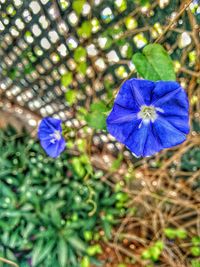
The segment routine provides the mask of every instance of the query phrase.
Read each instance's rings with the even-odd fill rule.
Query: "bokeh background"
[[[158,266],[174,267],[200,267],[200,140],[199,136],[200,124],[200,4],[198,0],[183,1],[173,0],[106,0],[0,0],[0,202],[0,266],[78,267],[101,266],[105,267]],[[137,77],[132,59],[133,54],[141,50],[145,45],[154,42],[162,44],[172,58],[178,81],[187,92],[190,104],[190,118],[191,130],[186,142],[175,148],[166,150],[153,157],[145,159],[137,159],[105,131],[102,120],[98,116],[98,112],[102,112],[100,104],[96,110],[93,105],[97,100],[101,103],[109,103],[123,81],[129,77]],[[46,116],[51,116],[62,119],[71,131],[67,139],[67,149],[59,159],[51,160],[42,150],[37,139],[37,125],[41,118]],[[89,127],[80,128],[86,121],[90,123]],[[97,125],[102,125],[101,129],[97,131]]]

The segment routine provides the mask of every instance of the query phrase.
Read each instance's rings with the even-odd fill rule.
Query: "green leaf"
[[[123,155],[120,153],[117,158],[118,159],[115,159],[112,163],[110,170],[111,171],[117,171],[121,164],[123,159]]]
[[[84,256],[81,261],[81,267],[90,267],[90,261],[88,256]]]
[[[176,237],[176,233],[174,229],[172,228],[165,228],[164,231],[165,236],[170,239],[175,239]]]
[[[198,260],[193,260],[191,261],[192,267],[200,267],[200,261]]]
[[[79,36],[85,38],[89,38],[91,36],[92,30],[92,25],[90,21],[84,21],[81,26],[82,27],[78,28],[77,32]]]
[[[93,235],[92,231],[89,231],[87,230],[83,232],[84,237],[86,241],[91,241],[93,236]]]
[[[58,259],[60,266],[61,267],[65,267],[67,266],[68,258],[68,248],[67,244],[63,238],[60,238],[57,246],[58,255]]]
[[[127,1],[126,0],[122,0],[120,1],[115,1],[115,4],[119,12],[122,12],[126,10],[127,8]]]
[[[138,52],[139,53],[134,54],[132,60],[136,68],[138,73],[144,78],[148,80],[156,81],[160,79],[159,75],[155,72],[153,66],[149,63],[147,59],[143,54]]]
[[[164,248],[164,244],[163,241],[157,241],[154,246],[160,249],[161,250],[165,249]]]
[[[148,0],[140,0],[140,4],[143,6],[150,4],[150,1]]]
[[[60,212],[55,206],[52,202],[51,208],[52,212],[51,213],[51,218],[52,222],[56,227],[60,227],[61,225],[62,218]]]
[[[74,0],[72,4],[72,7],[75,12],[79,15],[82,13],[83,7],[86,1],[87,0]]]
[[[73,77],[72,73],[71,72],[67,72],[69,73],[64,73],[66,74],[62,75],[61,80],[61,85],[66,87],[70,85],[72,83]]]
[[[95,256],[97,254],[101,254],[102,252],[101,246],[98,244],[94,244],[96,245],[92,245],[88,247],[86,251],[89,256]]]
[[[155,81],[159,80],[170,81],[176,80],[176,78],[172,60],[171,59],[167,52],[161,45],[157,44],[150,44],[146,46],[145,46],[142,52],[143,53],[137,53],[133,55],[132,60],[138,72],[143,78]]]
[[[144,250],[141,256],[141,258],[147,260],[151,258],[151,254],[149,250],[145,250],[145,252]]]
[[[51,252],[55,244],[55,240],[49,241],[44,246],[44,242],[43,240],[39,240],[36,244],[33,251],[32,256],[32,262],[33,266],[38,266],[38,264],[44,260]]]
[[[86,62],[80,62],[77,66],[77,72],[78,72],[84,75],[86,74],[87,68],[88,67]]]
[[[41,255],[43,248],[43,240],[39,240],[36,244],[33,250],[32,255],[32,264],[33,266],[37,266],[40,261],[39,260],[39,256]]]
[[[151,260],[156,262],[157,261],[158,261],[162,251],[164,247],[164,243],[161,241],[157,241],[153,246],[148,249],[144,251],[143,250],[142,256],[141,254],[142,259],[151,259]]]
[[[105,219],[101,221],[103,222],[103,227],[105,234],[105,235],[108,240],[111,239],[112,235],[112,227],[110,223],[111,222],[109,222]]]
[[[77,102],[77,91],[73,89],[72,90],[68,90],[65,94],[65,96],[67,103],[71,106],[75,103]]]
[[[8,77],[13,80],[17,77],[18,73],[18,71],[16,67],[12,68],[8,73]]]
[[[150,249],[151,253],[151,259],[154,261],[158,261],[159,257],[160,257],[161,251],[158,247],[154,246]]]
[[[187,238],[187,232],[183,229],[177,229],[176,232],[176,236],[181,239],[183,239]]]
[[[85,252],[86,248],[86,244],[77,236],[72,236],[68,238],[68,241],[73,248],[79,251]]]
[[[77,63],[84,62],[86,60],[86,56],[87,54],[86,49],[80,46],[75,50],[74,55],[74,59]]]
[[[95,129],[99,129],[104,130],[106,129],[106,116],[109,109],[103,101],[98,101],[100,102],[93,103],[90,108],[91,112],[88,114],[87,114],[85,118],[89,126]]]
[[[197,257],[200,256],[200,247],[192,247],[191,249],[191,253],[192,255]]]
[[[192,244],[196,246],[200,246],[200,236],[196,236],[192,238]]]
[[[71,162],[75,172],[81,177],[83,177],[85,173],[85,169],[79,157],[74,157]]]

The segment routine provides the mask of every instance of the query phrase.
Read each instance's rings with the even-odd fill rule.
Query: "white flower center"
[[[61,133],[57,130],[55,130],[54,133],[50,134],[50,138],[51,137],[53,138],[49,141],[53,144],[55,144],[55,142],[60,140],[61,138]]]
[[[152,105],[148,106],[146,105],[144,105],[140,107],[140,110],[137,115],[139,116],[137,117],[143,120],[141,121],[145,123],[154,122],[158,116],[157,111],[161,112],[161,113],[165,112],[160,108],[157,108]]]

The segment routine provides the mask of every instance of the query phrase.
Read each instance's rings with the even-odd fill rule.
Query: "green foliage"
[[[200,261],[198,260],[192,260],[191,262],[191,266],[194,267],[200,267]]]
[[[181,160],[181,169],[185,171],[194,171],[200,168],[200,148],[198,147],[194,147],[186,152],[183,156]]]
[[[90,261],[88,256],[84,256],[81,262],[81,267],[90,267]]]
[[[14,80],[18,75],[18,69],[16,67],[12,67],[14,68],[11,68],[7,75],[8,75],[8,77],[12,80]]]
[[[108,110],[109,112],[109,107],[102,101],[101,101],[91,104],[90,109],[90,113],[88,114],[86,114],[85,118],[89,126],[95,129],[105,130],[106,128],[106,117]]]
[[[22,136],[16,133],[14,129],[9,128],[4,132],[0,130],[0,167],[0,257],[4,257],[17,262],[21,266],[28,266],[28,262],[31,260],[34,266],[41,266],[45,267],[52,266],[65,267],[63,266],[77,267],[81,266],[85,267],[95,261],[95,257],[97,253],[101,253],[101,247],[94,242],[100,239],[99,231],[103,230],[105,233],[104,239],[109,238],[113,227],[121,214],[121,207],[116,207],[119,202],[119,192],[113,192],[111,188],[102,183],[100,178],[103,173],[94,172],[88,158],[84,152],[78,157],[70,158],[65,152],[59,159],[53,159],[46,157],[39,144],[28,136]],[[78,148],[83,151],[84,149],[84,142],[79,141]],[[77,166],[79,161],[82,163],[81,172]],[[87,179],[83,178],[87,173]]]
[[[72,83],[73,77],[72,73],[70,72],[66,72],[68,73],[63,74],[61,78],[61,85],[67,87]]]
[[[158,261],[163,249],[164,249],[164,243],[161,241],[157,241],[155,244],[148,249],[144,251],[143,251],[142,255],[142,259],[147,260],[152,260],[154,262]]]
[[[118,170],[122,162],[123,158],[123,154],[119,153],[118,157],[116,157],[118,158],[114,160],[112,164],[110,172],[111,170],[113,172]]]
[[[125,20],[125,25],[128,30],[131,30],[137,28],[138,24],[136,20],[135,18],[134,20],[134,18],[130,16],[131,17],[126,17]]]
[[[87,66],[88,67],[86,62],[80,62],[77,67],[76,70],[77,68],[77,72],[79,72],[81,74],[85,75],[87,70]]]
[[[66,101],[70,106],[76,103],[77,101],[77,91],[73,89],[72,90],[68,90],[65,94]]]
[[[161,45],[157,44],[150,44],[146,46],[145,46],[141,53],[139,52],[133,55],[133,56],[132,60],[135,65],[136,69],[138,72],[143,78],[155,81],[160,80],[168,81],[169,80],[176,80],[176,78],[174,70],[173,63],[170,57],[167,52]]]
[[[196,257],[200,256],[200,236],[195,236],[197,237],[193,237],[192,240],[192,246],[190,250],[192,255]]]
[[[72,7],[75,12],[79,15],[82,13],[83,7],[86,1],[87,0],[73,0]]]
[[[187,234],[186,230],[182,229],[169,228],[165,228],[164,231],[165,236],[170,239],[174,239],[177,238],[181,239],[185,239],[187,238]]]
[[[127,8],[127,0],[120,0],[122,1],[117,1],[119,2],[115,1],[115,4],[119,12],[122,12],[126,10]]]
[[[95,256],[97,254],[101,254],[102,252],[101,246],[98,244],[94,244],[96,245],[92,245],[87,248],[87,254],[90,256]]]
[[[24,73],[27,74],[31,74],[35,69],[35,68],[31,62],[27,64],[24,68]]]
[[[141,0],[139,1],[141,5],[141,6],[145,6],[149,4],[150,4],[150,0]]]
[[[75,50],[74,55],[74,59],[77,63],[84,62],[86,60],[86,56],[87,54],[86,49],[80,46]]]
[[[77,32],[80,38],[81,37],[85,38],[85,39],[90,37],[92,33],[92,25],[90,21],[84,21],[81,25],[80,29],[79,27],[77,31]]]
[[[84,75],[86,74],[87,69],[87,65],[86,61],[87,53],[85,48],[81,46],[80,46],[75,50],[74,55],[74,60],[76,61],[77,65],[76,69],[78,73],[80,73]]]

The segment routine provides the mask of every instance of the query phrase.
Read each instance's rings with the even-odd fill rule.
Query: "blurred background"
[[[133,266],[200,267],[200,121],[200,4],[198,0],[181,1],[175,0],[32,0],[0,0],[0,266],[41,267],[129,267]],[[174,148],[163,151],[156,156],[144,159],[136,159],[123,145],[118,143],[106,132],[104,120],[98,116],[102,103],[109,103],[123,81],[129,77],[137,77],[132,59],[133,54],[141,50],[146,45],[155,41],[163,45],[173,60],[178,81],[187,92],[190,104],[190,118],[191,130],[186,142]],[[62,119],[70,130],[67,140],[67,150],[57,159],[51,159],[44,152],[37,141],[37,126],[42,117],[50,116]],[[86,121],[89,125],[81,129]],[[99,105],[92,105],[100,100]]]

